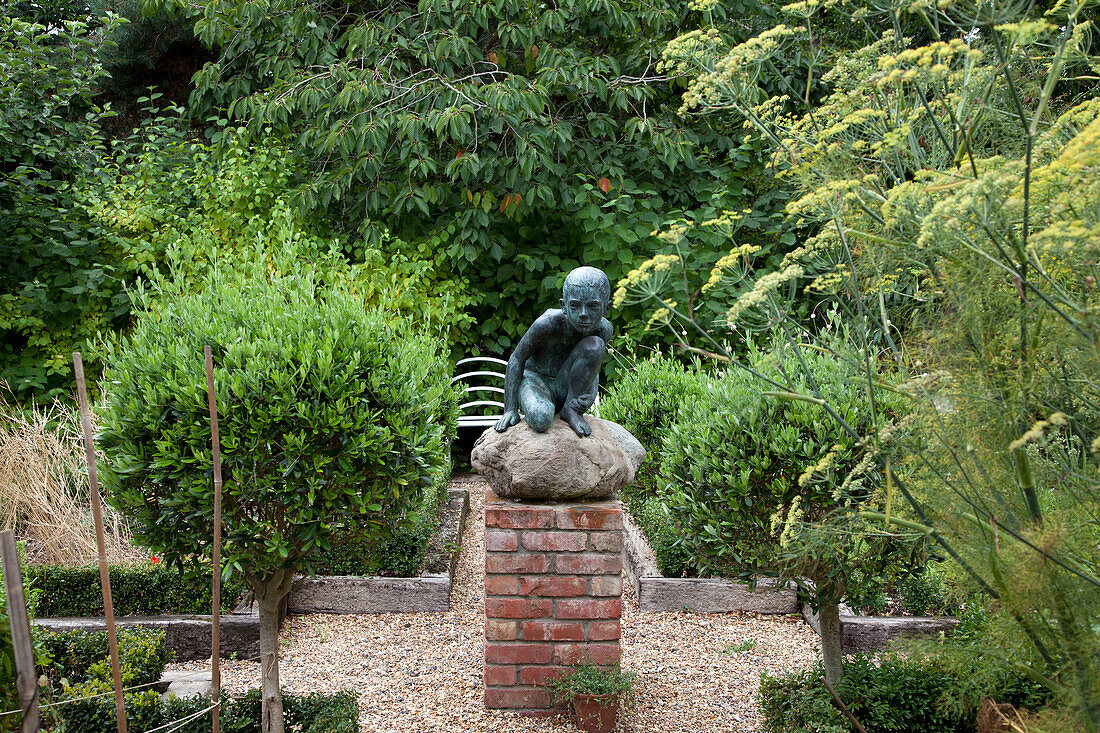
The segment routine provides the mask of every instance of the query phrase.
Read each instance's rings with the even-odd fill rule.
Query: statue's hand
[[[507,410],[504,414],[497,422],[493,428],[498,432],[504,432],[510,427],[518,423],[520,418],[517,410]]]

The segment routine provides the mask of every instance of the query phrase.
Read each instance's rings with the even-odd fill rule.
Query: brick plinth
[[[484,699],[486,707],[508,709],[535,715],[548,714],[554,704],[546,684],[581,660],[605,665],[618,661],[620,652],[622,513],[619,501],[544,504],[518,503],[498,498],[491,490],[486,492],[485,521],[486,578],[485,589]]]

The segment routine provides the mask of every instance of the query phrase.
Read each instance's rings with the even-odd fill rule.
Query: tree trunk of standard
[[[839,611],[839,603],[829,603],[821,606],[818,613],[824,671],[826,679],[834,687],[843,675],[843,662],[842,629]]]
[[[258,605],[260,633],[260,659],[262,679],[261,687],[262,703],[262,733],[284,733],[284,718],[278,667],[279,655],[279,603],[289,590],[292,575],[291,571],[279,570],[264,582],[252,582]]]

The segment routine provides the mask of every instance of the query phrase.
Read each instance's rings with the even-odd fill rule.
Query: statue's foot
[[[584,437],[591,435],[591,427],[584,418],[582,414],[575,411],[572,408],[566,407],[561,410],[560,415],[562,419],[573,429],[578,436]]]

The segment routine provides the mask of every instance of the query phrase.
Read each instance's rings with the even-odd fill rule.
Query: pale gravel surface
[[[577,731],[562,714],[549,719],[525,718],[512,713],[486,710],[482,703],[483,587],[483,482],[475,478],[462,481],[470,491],[471,513],[465,529],[451,602],[452,610],[447,613],[295,616],[287,620],[282,632],[281,681],[284,689],[298,693],[352,689],[359,694],[361,728],[364,732]],[[761,671],[775,674],[807,666],[817,657],[817,637],[798,617],[739,614],[639,613],[631,586],[624,582],[622,667],[639,673],[634,702],[620,714],[615,732],[643,733],[757,731],[761,721],[754,700]],[[260,684],[257,663],[225,660],[222,666],[223,688],[234,693]],[[734,652],[732,646],[755,640],[751,650]],[[197,664],[180,664],[175,669],[197,669]]]

